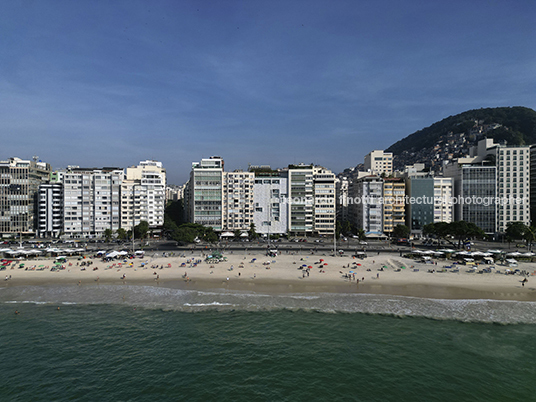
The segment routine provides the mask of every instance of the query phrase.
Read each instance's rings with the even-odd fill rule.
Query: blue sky
[[[163,161],[170,185],[186,182],[192,162],[215,154],[224,157],[227,170],[248,168],[248,163],[280,167],[299,162],[320,164],[337,172],[362,162],[365,154],[374,149],[384,149],[401,138],[446,117],[479,107],[524,106],[536,109],[536,3],[532,1],[385,1],[43,1],[3,1],[0,16],[0,116],[1,160],[15,155],[25,159],[37,155],[57,169],[73,164],[85,167],[130,166],[148,158]]]

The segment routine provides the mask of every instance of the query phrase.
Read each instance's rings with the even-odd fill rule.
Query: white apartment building
[[[350,187],[349,209],[351,221],[356,227],[364,230],[367,236],[374,237],[378,237],[383,236],[383,205],[381,199],[383,196],[383,179],[375,175],[369,175],[353,181]],[[358,199],[360,202],[353,202]]]
[[[506,146],[494,144],[487,148],[487,153],[495,155],[497,170],[497,196],[501,200],[509,200],[503,205],[497,204],[497,231],[503,233],[506,229],[509,222],[522,222],[526,225],[530,225],[531,220],[530,215],[530,146]]]
[[[210,227],[217,231],[223,230],[223,182],[224,162],[222,158],[215,156],[207,159],[203,159],[199,162],[192,163],[192,168],[188,185],[187,193],[189,198],[187,203],[188,213],[188,221]]]
[[[142,221],[148,222],[150,228],[157,228],[162,226],[164,222],[166,179],[166,172],[161,162],[149,160],[139,162],[139,166],[134,166],[126,168],[126,175],[121,185],[121,227],[126,230],[130,230]]]
[[[255,225],[256,232],[263,235],[274,234],[286,234],[289,228],[288,223],[288,207],[287,203],[288,197],[288,179],[285,174],[273,173],[256,173],[255,178],[255,183],[253,187],[253,193],[254,213],[253,217]]]
[[[254,209],[254,202],[253,191],[255,176],[253,172],[236,171],[232,172],[223,172],[223,230],[227,230],[231,231],[238,230],[246,231],[250,229],[251,223],[254,223],[253,215]]]
[[[64,200],[63,204],[64,216],[64,232],[66,236],[81,238],[92,238],[101,237],[106,229],[117,230],[120,226],[120,220],[121,184],[123,180],[124,173],[122,169],[115,168],[89,169],[78,168],[67,171],[63,174],[64,186]]]
[[[335,180],[335,175],[329,170],[319,166],[315,166],[313,169],[314,193],[314,230],[316,234],[323,235],[333,235],[335,232],[336,217]]]
[[[454,164],[446,165],[445,170],[446,174],[455,178],[455,194],[467,196],[466,188],[459,186],[463,179],[468,187],[470,183],[473,190],[478,186],[487,186],[476,191],[477,195],[497,197],[497,202],[490,206],[463,206],[467,210],[473,210],[475,216],[483,215],[481,211],[486,210],[488,215],[494,214],[494,230],[488,226],[492,218],[488,217],[486,233],[504,233],[510,222],[522,222],[527,225],[531,223],[530,212],[530,146],[508,146],[494,143],[493,139],[482,139],[476,147],[471,147],[471,158],[461,158]],[[458,205],[455,211],[456,219],[463,219],[459,216],[466,216]],[[477,222],[470,220],[481,227]],[[458,171],[455,166],[459,166]]]
[[[166,187],[166,202],[169,201],[177,201],[183,199],[184,199],[185,189],[186,185],[178,186],[174,185],[170,185]]]
[[[368,172],[374,174],[380,175],[384,174],[387,175],[391,175],[393,171],[393,153],[387,153],[382,150],[374,150],[365,156],[364,163],[364,169]]]
[[[63,185],[60,183],[47,183],[39,185],[39,188],[37,197],[38,203],[38,212],[37,233],[39,237],[48,237],[57,238],[63,230]]]
[[[453,194],[453,189],[452,178],[440,177],[434,177],[433,181],[434,189],[434,211],[433,222],[435,223],[444,222],[449,223],[453,221],[453,204],[452,200]]]

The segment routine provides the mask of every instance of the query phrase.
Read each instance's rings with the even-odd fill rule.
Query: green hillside
[[[483,125],[496,123],[502,126],[486,132],[485,136],[497,140],[494,142],[502,142],[506,141],[508,145],[525,145],[536,144],[536,111],[525,107],[499,107],[497,108],[484,108],[467,111],[457,115],[448,117],[430,126],[412,134],[390,146],[386,151],[398,155],[405,151],[412,152],[425,148],[431,148],[439,141],[441,137],[450,133],[456,134],[461,133],[468,134],[477,119]]]

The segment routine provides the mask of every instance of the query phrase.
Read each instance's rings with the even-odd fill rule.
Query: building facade
[[[187,207],[188,209],[188,221],[194,223],[212,227],[216,231],[223,231],[223,183],[224,161],[219,157],[212,157],[207,159],[203,159],[199,162],[192,163],[192,167],[187,193],[189,198]]]
[[[64,200],[63,206],[64,214],[64,234],[74,238],[95,238],[102,237],[106,228],[116,232],[121,226],[121,187],[124,176],[124,170],[116,168],[88,169],[77,168],[67,171],[63,174]]]
[[[353,181],[350,190],[351,196],[349,199],[349,207],[351,222],[359,229],[364,230],[366,235],[372,237],[382,237],[383,236],[383,179],[375,175],[369,175]]]
[[[314,229],[314,198],[313,169],[313,165],[291,165],[288,170],[288,183],[289,187],[288,191],[289,199],[288,207],[289,225],[289,230],[292,234],[301,235],[309,235],[313,233]]]
[[[400,225],[405,225],[405,211],[406,207],[405,202],[405,181],[401,178],[385,178],[383,184],[383,233],[388,234],[392,233],[395,226]]]
[[[63,185],[60,183],[47,183],[39,185],[38,196],[38,209],[37,236],[44,238],[58,238],[63,231],[64,216],[63,211]]]
[[[479,162],[473,158],[460,158],[455,162],[444,167],[444,176],[452,178],[453,184],[453,194],[456,201],[454,205],[454,220],[470,222],[481,228],[485,232],[489,234],[494,234],[497,230],[497,206],[495,205],[497,180],[497,169],[494,163],[488,162]]]
[[[387,153],[382,150],[374,150],[365,156],[364,163],[364,167],[365,171],[373,174],[382,175],[391,175],[393,171],[393,153]]]
[[[257,233],[264,235],[278,234],[285,235],[289,229],[288,222],[288,179],[286,173],[272,172],[256,172],[255,175],[253,191],[254,212],[253,217]]]
[[[335,234],[336,222],[336,209],[335,186],[335,176],[330,170],[316,165],[313,169],[314,193],[314,230],[315,234],[329,236]]]
[[[4,161],[0,161],[0,235],[36,234],[37,208],[37,195],[39,186],[43,183],[47,182],[51,171],[50,165],[46,163],[35,160],[25,160],[15,157]]]
[[[134,226],[138,225],[142,221],[146,221],[151,229],[156,229],[162,227],[164,222],[166,182],[166,172],[161,162],[148,160],[146,161],[141,161],[138,166],[134,166],[126,168],[126,175],[121,185],[121,227],[126,230],[130,230]]]
[[[232,172],[223,172],[223,230],[235,231],[236,230],[247,231],[254,222],[253,216],[254,212],[254,186],[255,176],[253,172],[236,171]]]

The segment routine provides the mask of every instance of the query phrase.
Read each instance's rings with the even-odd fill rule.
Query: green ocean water
[[[84,302],[88,294],[67,302],[64,290],[51,292],[63,301],[42,300],[52,297],[38,288],[0,292],[0,401],[262,401],[266,400],[285,401],[527,401],[536,399],[536,325],[531,323],[503,324],[484,322],[468,322],[442,318],[356,312],[320,311],[316,308],[280,307],[254,310],[222,302],[221,298],[238,296],[211,294],[182,294],[174,300],[168,291],[164,291],[167,307],[155,306],[153,290],[143,300],[140,289],[130,289],[133,294],[108,287],[105,291],[126,302],[97,301],[104,293]],[[303,305],[323,303],[323,295],[296,297]],[[211,303],[191,303],[210,296],[221,301]],[[168,308],[178,301],[190,309]],[[274,296],[262,295],[267,305]],[[506,307],[521,310],[520,306],[510,303]],[[241,300],[254,296],[240,295]]]

